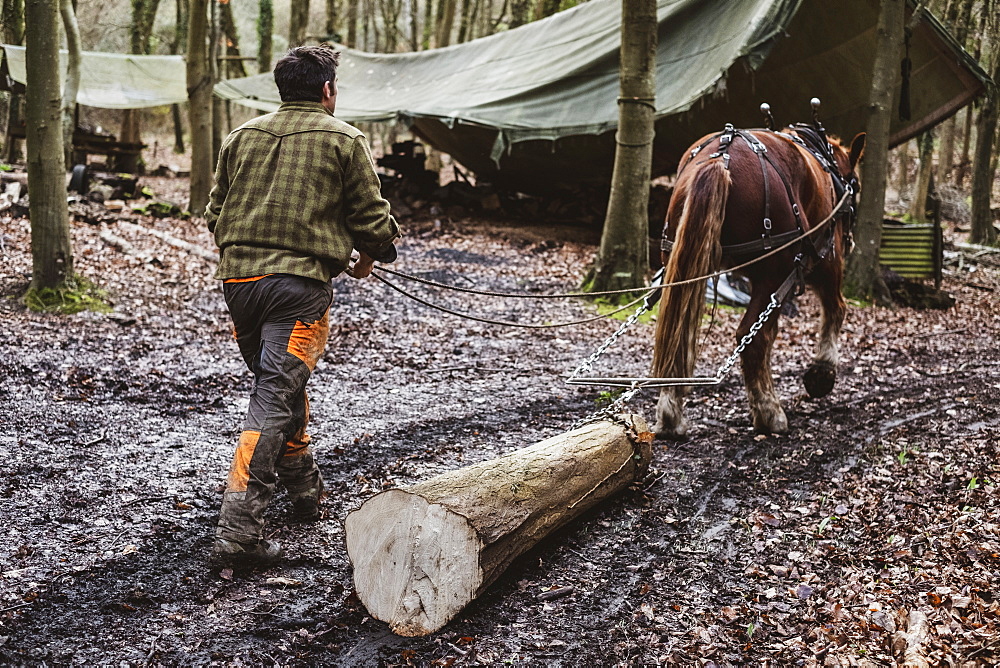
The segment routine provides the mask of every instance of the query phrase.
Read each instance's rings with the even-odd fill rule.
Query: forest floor
[[[650,477],[541,542],[442,630],[424,638],[396,637],[359,604],[344,546],[343,517],[378,491],[506,453],[566,430],[596,407],[601,390],[568,388],[561,379],[620,324],[612,319],[572,328],[531,331],[480,324],[432,311],[373,280],[336,279],[330,344],[310,383],[314,442],[330,494],[324,519],[314,525],[292,525],[281,493],[269,509],[267,534],[286,546],[286,560],[270,571],[213,573],[207,562],[223,484],[247,402],[250,378],[238,354],[212,261],[151,235],[156,229],[210,251],[214,244],[200,222],[122,214],[100,225],[72,223],[76,270],[106,289],[115,311],[64,316],[32,313],[18,302],[32,271],[27,219],[7,218],[0,229],[0,447],[7,470],[0,480],[0,662],[8,665],[431,666],[761,665],[852,666],[922,665],[985,666],[1000,663],[1000,258],[950,248],[943,288],[958,301],[949,311],[850,307],[843,335],[838,386],[824,400],[808,400],[798,379],[809,360],[817,324],[817,301],[803,295],[796,318],[783,318],[774,358],[776,381],[793,429],[788,436],[754,436],[739,374],[690,396],[691,433],[685,442],[656,441]],[[574,290],[597,248],[594,231],[499,220],[409,221],[395,269],[466,287],[546,293]],[[500,319],[539,323],[579,319],[595,312],[588,303],[511,300],[434,292],[418,286],[412,290],[456,309]],[[651,358],[653,323],[637,323],[599,362],[598,374],[645,375]],[[709,373],[731,352],[739,310],[721,307],[703,349],[698,371]],[[147,255],[127,256],[101,238],[102,229],[128,241]],[[656,396],[649,390],[632,401],[632,410],[652,421]]]

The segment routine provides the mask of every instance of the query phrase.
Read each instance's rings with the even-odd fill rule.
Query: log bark
[[[553,437],[502,457],[452,471],[406,488],[389,490],[374,497],[346,517],[346,540],[358,595],[372,616],[388,623],[394,633],[405,636],[422,636],[440,629],[481,593],[517,558],[553,531],[643,477],[651,458],[651,435],[641,417],[621,416],[630,427],[604,420]]]

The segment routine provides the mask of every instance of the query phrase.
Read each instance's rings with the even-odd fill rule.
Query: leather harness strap
[[[731,124],[727,124],[722,132],[710,137],[690,152],[691,160],[711,143],[719,139],[719,149],[710,155],[709,159],[721,157],[725,168],[729,168],[730,155],[728,150],[733,138],[737,136],[743,139],[758,158],[764,183],[764,207],[763,232],[760,239],[739,244],[722,246],[723,255],[735,259],[748,258],[766,252],[804,234],[801,212],[790,185],[782,172],[770,157],[764,144],[748,131],[735,129]],[[808,151],[831,176],[835,196],[838,200],[852,184],[845,183],[835,169],[835,163],[828,145],[824,147],[816,131],[808,126],[800,124],[792,127],[798,133],[802,133],[811,141],[807,141],[796,135],[768,130],[789,140]],[[795,217],[797,229],[777,235],[771,235],[772,225],[770,215],[768,163],[778,175]],[[818,244],[810,239],[809,253],[818,259],[824,259],[832,247],[833,236],[832,231],[824,243]],[[670,252],[675,244],[664,236],[661,242],[661,250]]]
[[[734,137],[741,137],[758,158],[764,185],[764,207],[763,232],[760,239],[721,247],[723,255],[736,260],[756,257],[805,235],[801,218],[801,212],[788,180],[768,154],[766,146],[748,130],[736,130],[731,124],[727,124],[722,132],[710,137],[690,152],[689,162],[684,165],[685,169],[700,152],[715,140],[719,140],[719,149],[710,155],[709,159],[722,158],[724,168],[728,170],[731,157],[728,151]],[[814,129],[804,124],[798,124],[791,127],[796,134],[766,130],[793,142],[813,156],[826,172],[830,174],[836,202],[840,200],[848,190],[856,192],[854,179],[848,182],[838,173],[829,142]],[[771,235],[770,201],[768,164],[777,174],[784,188],[795,218],[796,229],[776,235]],[[780,303],[791,293],[800,294],[804,286],[805,259],[800,251],[794,259],[795,268],[774,293]],[[833,248],[834,234],[832,227],[823,243],[819,243],[810,237],[806,252],[815,259],[823,260]],[[674,243],[664,236],[661,242],[661,250],[671,253]],[[847,210],[854,210],[852,201]]]

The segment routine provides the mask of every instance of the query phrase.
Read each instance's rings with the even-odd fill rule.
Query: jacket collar
[[[335,116],[319,102],[309,101],[291,101],[283,102],[278,108],[277,112],[294,111],[299,111],[315,113],[323,113],[331,116]]]

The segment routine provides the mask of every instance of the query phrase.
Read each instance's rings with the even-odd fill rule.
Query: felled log
[[[409,487],[381,492],[346,517],[346,547],[354,569],[354,583],[360,599],[372,616],[389,624],[394,633],[405,636],[427,635],[441,628],[494,581],[517,558],[550,533],[642,477],[650,463],[652,435],[641,417],[622,416],[624,424],[604,420],[561,434],[501,457],[446,473]]]

